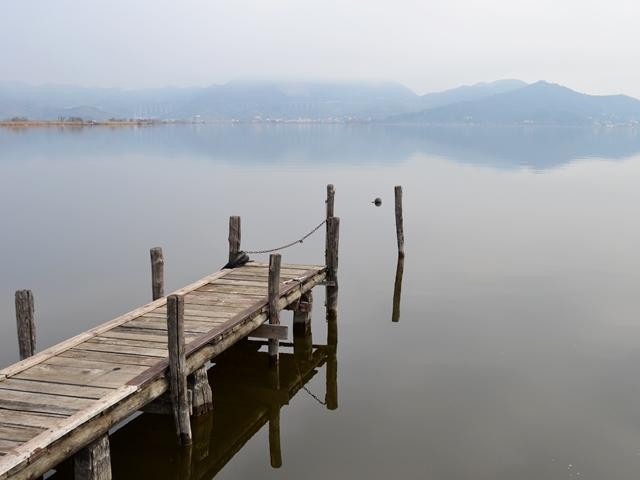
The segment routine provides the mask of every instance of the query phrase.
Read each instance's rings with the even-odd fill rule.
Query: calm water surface
[[[244,248],[265,248],[287,242],[313,227],[323,216],[326,183],[336,184],[336,214],[341,217],[340,289],[337,356],[318,350],[315,357],[283,356],[282,382],[292,387],[273,396],[261,352],[238,347],[211,368],[216,410],[194,426],[198,441],[189,459],[175,447],[172,420],[144,414],[116,432],[112,438],[114,478],[272,478],[587,479],[636,479],[640,470],[640,176],[640,133],[632,130],[529,129],[440,129],[358,126],[179,126],[142,129],[109,129],[0,131],[0,364],[17,361],[13,291],[30,287],[35,293],[39,348],[44,348],[150,300],[148,248],[160,244],[165,251],[167,289],[177,288],[225,264],[228,215],[242,215]],[[399,323],[391,322],[396,268],[393,185],[404,185],[406,255]],[[323,240],[318,236],[283,254],[285,262],[322,262]],[[314,343],[327,343],[322,290],[317,288],[312,323]],[[277,424],[278,409],[282,466],[271,468],[268,423]],[[337,369],[337,409],[326,408],[326,389]],[[68,478],[68,466],[62,465],[56,478]],[[369,203],[378,195],[384,200],[379,209]]]

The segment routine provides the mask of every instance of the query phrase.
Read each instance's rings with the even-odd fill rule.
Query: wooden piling
[[[190,414],[187,387],[187,370],[185,354],[184,325],[184,296],[175,294],[167,297],[167,314],[170,390],[175,422],[180,444],[184,446],[192,444],[192,437],[189,414]]]
[[[200,416],[207,413],[213,409],[213,394],[209,381],[206,367],[202,366],[193,373],[188,379],[189,389],[192,393],[192,414],[195,416]]]
[[[155,247],[150,249],[150,253],[152,274],[152,299],[156,300],[164,296],[164,261],[163,252],[161,247]]]
[[[335,189],[333,184],[328,184],[327,187],[326,211],[326,218],[328,219],[334,216],[334,205]]]
[[[34,313],[34,298],[31,290],[20,290],[15,292],[15,305],[17,329],[18,342],[20,359],[23,360],[33,355],[36,349],[36,331]]]
[[[110,453],[110,447],[108,435],[106,433],[93,442],[76,453],[74,457],[74,476],[75,480],[112,480]]]
[[[268,296],[268,323],[274,325],[280,325],[279,317],[278,304],[280,293],[280,278],[281,254],[271,254],[269,258]],[[270,363],[277,363],[278,359],[279,340],[274,338],[269,340],[268,348]]]
[[[331,217],[327,219],[327,234],[325,254],[325,262],[327,269],[327,285],[337,285],[338,256],[339,246],[339,225],[340,221],[339,217]]]
[[[241,221],[240,216],[231,216],[229,219],[229,235],[228,239],[229,243],[229,262],[233,262],[240,251],[241,241]]]
[[[396,229],[397,235],[398,253],[400,256],[404,256],[404,243],[403,220],[402,195],[402,186],[395,186],[394,190],[395,196],[395,207]]]
[[[326,374],[326,379],[325,402],[327,409],[335,411],[338,407],[337,361],[338,330],[337,321],[337,312],[335,305],[337,302],[337,287],[327,287],[327,291],[328,295],[327,300],[327,351]]]
[[[302,295],[297,304],[297,308],[293,311],[293,334],[294,354],[296,358],[302,361],[311,361],[313,357],[313,348],[311,322],[311,313],[313,300],[311,290]]]

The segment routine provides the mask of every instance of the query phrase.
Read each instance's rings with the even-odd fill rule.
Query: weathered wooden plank
[[[166,346],[167,335],[159,334],[154,332],[140,333],[134,333],[115,329],[108,332],[106,332],[95,338],[106,338],[118,340],[135,340],[148,342],[155,343],[160,343]]]
[[[68,417],[67,415],[60,415],[11,410],[0,408],[0,422],[10,425],[18,425],[43,428],[43,429],[54,428],[59,425],[62,420]]]
[[[81,346],[89,344],[116,345],[125,347],[149,348],[166,351],[166,345],[163,343],[153,342],[137,340],[97,336],[81,344]]]
[[[201,287],[196,291],[201,292],[207,291],[210,292],[227,293],[241,295],[262,295],[266,296],[267,292],[267,287],[250,287],[244,286],[222,285],[214,283]]]
[[[155,309],[158,307],[166,304],[166,296],[157,300],[131,311],[112,320],[44,350],[22,361],[0,370],[0,374],[9,377],[34,365],[36,365],[46,359],[56,355],[92,337],[116,327]],[[218,278],[222,277],[233,270],[229,269],[223,269],[213,274],[203,278],[174,292],[174,294],[185,294],[211,282]]]
[[[215,293],[213,296],[201,295],[191,295],[191,294],[185,297],[185,305],[190,309],[194,309],[193,305],[197,305],[210,308],[215,307],[236,307],[245,308],[256,303],[264,302],[263,297],[244,297],[240,299],[228,298],[216,298]]]
[[[234,316],[233,312],[216,311],[212,311],[206,312],[194,310],[190,310],[189,313],[185,313],[185,321],[189,320],[205,322],[209,319],[221,319],[230,318]],[[166,311],[162,310],[155,310],[144,315],[144,317],[152,317],[161,318],[166,315]]]
[[[12,390],[25,392],[42,393],[92,399],[98,399],[111,392],[112,389],[100,387],[96,387],[72,385],[39,381],[35,381],[13,378],[9,378],[0,384],[0,390]]]
[[[15,376],[17,378],[40,381],[49,381],[57,383],[64,383],[72,385],[83,385],[96,386],[110,388],[117,388],[128,382],[128,380],[145,371],[149,367],[141,367],[130,365],[109,365],[110,370],[106,370],[98,368],[86,368],[82,366],[88,363],[95,363],[82,360],[58,357],[54,357],[46,361],[59,363],[63,361],[70,361],[81,366],[71,366],[55,364],[41,364],[26,370]]]
[[[185,300],[185,319],[189,317],[223,318],[230,318],[251,304],[243,305],[212,305],[187,304]]]
[[[167,356],[166,350],[157,348],[145,347],[138,347],[126,345],[99,343],[97,343],[93,340],[84,342],[75,348],[78,349],[92,351],[116,353],[123,353],[133,355],[141,355],[151,357],[163,358]]]
[[[33,412],[61,414],[64,415],[70,415],[82,409],[90,406],[95,400],[89,399],[63,396],[44,394],[29,392],[23,392],[8,390],[0,390],[0,406],[5,409],[10,410],[17,410]]]
[[[22,444],[22,442],[17,442],[9,440],[0,439],[0,453],[5,454],[16,448]]]
[[[0,422],[0,440],[11,440],[15,442],[25,442],[33,438],[45,430],[45,429],[36,427],[5,424]]]
[[[158,362],[158,358],[145,356],[92,351],[84,350],[78,350],[74,348],[61,353],[58,357],[63,358],[81,359],[91,361],[109,364],[114,364],[115,366],[122,365],[154,366]]]
[[[166,324],[166,320],[164,323],[159,317],[140,317],[137,319],[129,322],[121,327],[122,328],[130,329],[137,331],[142,329],[166,332],[167,331]],[[210,331],[212,322],[189,322],[185,324],[185,333],[204,333]]]
[[[284,325],[277,325],[263,324],[251,332],[250,336],[256,338],[274,339],[281,340],[286,340],[288,337],[288,326]]]

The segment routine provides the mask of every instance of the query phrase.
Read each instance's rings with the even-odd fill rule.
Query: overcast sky
[[[120,0],[98,1],[76,0],[5,0],[0,7],[0,80],[88,85],[132,87],[176,85],[187,86],[220,83],[235,79],[265,78],[269,79],[396,80],[421,93],[487,80],[516,77],[528,81],[547,79],[589,93],[625,93],[640,97],[640,0],[226,0]]]

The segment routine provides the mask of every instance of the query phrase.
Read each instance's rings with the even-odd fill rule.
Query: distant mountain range
[[[143,118],[165,120],[240,122],[364,122],[413,123],[434,125],[465,124],[504,125],[554,125],[637,124],[640,120],[640,101],[625,95],[596,96],[583,94],[562,86],[545,82],[529,84],[518,80],[500,80],[420,95],[397,83],[247,82],[239,81],[199,88],[170,88],[131,90],[50,85],[33,86],[20,83],[0,83],[0,120],[20,117],[42,120],[76,117],[88,120],[106,120],[112,118]]]

